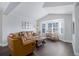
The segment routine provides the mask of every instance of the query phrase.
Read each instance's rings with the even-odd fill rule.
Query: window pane
[[[58,29],[58,23],[53,23],[53,31],[56,31],[57,33]]]
[[[45,33],[45,24],[42,24],[42,33]]]
[[[52,27],[52,23],[48,23],[48,28],[51,28]]]
[[[55,23],[53,23],[53,27],[55,27]]]
[[[52,23],[48,23],[48,31],[52,32]]]
[[[45,33],[45,29],[42,29],[42,33]]]

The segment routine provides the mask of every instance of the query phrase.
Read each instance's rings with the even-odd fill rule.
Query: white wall
[[[3,41],[2,39],[3,46],[7,45],[7,36],[11,33],[19,31],[19,22],[17,18],[17,17],[10,15],[12,16],[7,16],[3,15]]]
[[[78,55],[79,57],[79,3],[76,3],[74,9],[74,13],[73,18],[75,21],[75,36],[73,40],[73,46],[75,55]]]
[[[72,33],[72,44],[74,53],[76,56],[75,47],[75,26],[76,28],[75,23],[75,2],[73,5],[74,9],[73,7],[72,19],[72,28],[74,31],[74,33]],[[74,23],[74,30],[73,27],[73,21]]]
[[[64,19],[64,39],[60,39],[65,42],[70,42],[71,44],[72,40],[72,14],[48,14],[48,15],[38,20],[43,21],[48,20],[53,19],[51,20],[58,19]]]
[[[65,19],[64,24],[65,22],[64,33],[65,31],[64,37],[64,41],[69,42],[73,43],[72,42],[72,15],[69,16],[68,14],[68,17]]]
[[[2,44],[2,10],[0,10],[0,47]]]

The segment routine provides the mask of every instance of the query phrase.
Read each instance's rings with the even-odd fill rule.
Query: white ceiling
[[[4,12],[8,6],[10,2],[0,2],[0,7]]]
[[[24,8],[26,9],[27,8],[27,10],[31,12],[29,9],[29,8],[33,8],[34,9],[33,7],[38,6],[38,7],[35,8],[35,9],[39,9],[39,6],[41,6],[41,8],[44,8],[47,13],[54,13],[54,14],[57,14],[58,13],[58,14],[66,13],[67,14],[67,13],[72,13],[73,6],[74,2],[37,2],[35,3],[35,2],[31,2],[31,3],[27,2],[26,3],[22,2],[21,3],[24,3],[24,5],[23,6],[26,6]],[[10,13],[12,10],[15,9],[16,6],[18,6],[19,2],[0,2],[0,8],[2,8],[3,11],[4,11],[5,14],[7,14]],[[43,3],[43,5],[40,4]],[[18,11],[20,11],[20,9]],[[38,6],[39,5],[39,6]]]
[[[2,10],[4,14],[8,14],[9,13],[14,9],[15,9],[15,7],[20,3],[18,2],[0,2],[0,10]]]
[[[44,7],[54,7],[59,6],[70,5],[74,3],[75,2],[45,2],[43,6]]]
[[[74,5],[75,2],[45,2],[43,6],[43,9],[44,7],[47,13],[48,11],[48,14],[72,14],[73,13]]]
[[[71,2],[19,2],[21,3],[17,2],[0,2],[0,7],[3,9],[4,13],[4,14],[8,15],[9,14],[13,14],[17,16],[17,15],[20,16],[26,16],[34,18],[36,18],[36,19],[41,17],[47,14],[72,14],[73,8],[73,3]]]
[[[6,15],[10,13],[11,11],[12,13],[12,9],[13,10],[21,3],[19,2],[10,2],[7,7],[4,11],[4,15],[5,13]]]
[[[51,7],[45,7],[46,12],[48,12],[48,14],[72,14],[73,12],[74,6],[72,5],[63,5],[65,6],[61,6]]]
[[[10,14],[12,15],[13,13],[16,17],[17,15],[21,17],[26,17],[31,18],[34,19],[32,18],[36,19],[41,17],[47,14],[47,13],[44,8],[42,8],[44,3],[42,2],[21,2]]]

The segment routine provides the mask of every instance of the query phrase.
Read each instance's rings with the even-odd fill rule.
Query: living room
[[[10,56],[10,55],[13,56],[17,55],[26,56],[24,55],[31,56],[72,56],[79,55],[78,40],[78,36],[79,38],[78,33],[79,35],[78,30],[79,28],[78,25],[79,20],[78,22],[79,3],[73,2],[0,2],[0,9],[1,7],[0,14],[0,34],[1,32],[0,38],[1,36],[0,43],[0,47],[1,51],[0,54],[1,56],[5,55]],[[56,50],[60,49],[59,50],[59,51]],[[23,45],[25,46],[20,46]],[[20,40],[21,38],[21,42]]]

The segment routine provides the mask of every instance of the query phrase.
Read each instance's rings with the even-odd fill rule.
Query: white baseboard
[[[68,41],[64,40],[66,41],[62,40],[65,42],[72,43],[72,41]]]
[[[7,43],[5,44],[0,44],[0,46],[2,46],[3,47],[9,45]]]
[[[75,52],[75,54],[74,52],[75,56],[79,56],[79,53]]]
[[[3,45],[1,44],[0,44],[1,47]]]
[[[77,56],[79,56],[79,55],[78,51],[77,53],[74,46],[73,47],[74,55]]]
[[[9,44],[2,44],[2,46],[7,46]]]
[[[61,39],[60,38],[61,41],[69,43],[72,43],[72,41]]]

